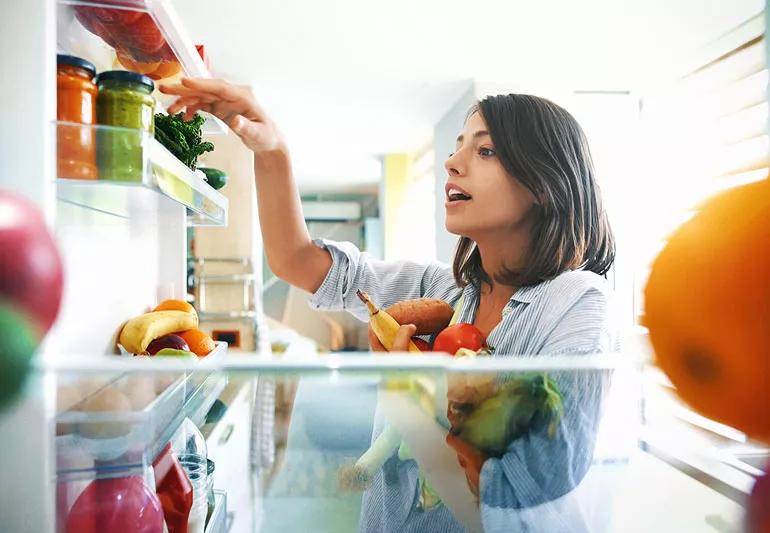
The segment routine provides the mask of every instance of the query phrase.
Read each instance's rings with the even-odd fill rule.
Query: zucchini
[[[207,182],[215,189],[218,190],[225,186],[228,180],[228,175],[223,171],[218,169],[206,167],[199,167],[199,169],[205,174]]]

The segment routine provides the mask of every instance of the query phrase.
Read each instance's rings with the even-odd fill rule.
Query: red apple
[[[163,531],[163,510],[155,491],[146,486],[141,476],[126,476],[128,477],[98,478],[90,482],[77,498],[67,516],[65,527],[66,533],[94,533],[110,531],[141,533],[155,533]]]
[[[41,336],[46,333],[55,320],[60,306],[63,284],[63,270],[60,256],[43,218],[36,206],[22,196],[6,190],[0,190],[0,299],[5,299],[31,318],[39,329]]]
[[[150,342],[147,348],[147,352],[151,355],[155,355],[159,351],[165,348],[169,348],[178,350],[189,351],[189,347],[185,340],[179,336],[174,334],[169,334],[157,338]]]

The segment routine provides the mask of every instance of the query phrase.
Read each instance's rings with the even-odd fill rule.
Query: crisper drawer
[[[251,532],[253,521],[252,483],[250,479],[251,421],[251,397],[253,390],[251,382],[240,383],[240,389],[233,399],[226,413],[207,439],[208,455],[215,463],[215,486],[227,492],[228,507],[227,514],[233,518],[228,533]]]

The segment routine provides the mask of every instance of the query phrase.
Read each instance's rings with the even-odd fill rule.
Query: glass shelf
[[[184,419],[189,418],[197,425],[202,425],[206,414],[227,385],[227,376],[212,369],[212,365],[226,356],[227,343],[218,342],[216,347],[205,359],[191,362],[188,368],[197,366],[191,363],[202,363],[199,369],[170,372],[156,372],[153,358],[145,358],[140,362],[131,357],[114,357],[114,359],[128,359],[127,363],[142,369],[144,373],[104,373],[74,374],[67,372],[61,374],[59,395],[66,388],[67,394],[83,395],[78,401],[57,415],[55,422],[56,427],[57,473],[60,480],[91,478],[145,468],[154,460]]]
[[[94,63],[98,72],[109,70],[129,70],[145,74],[156,80],[172,81],[182,76],[207,78],[211,77],[208,67],[184,29],[173,5],[168,0],[59,0],[57,12],[57,51],[84,58]],[[204,133],[220,134],[228,132],[225,124],[215,117],[204,113],[206,121],[203,127]],[[165,107],[169,104],[170,98],[156,90],[154,96]]]
[[[208,185],[200,172],[193,172],[150,135],[142,130],[99,125],[86,125],[64,122],[55,122],[59,142],[75,142],[78,150],[66,166],[71,174],[60,165],[57,183],[57,198],[62,201],[129,219],[136,206],[147,206],[154,196],[162,195],[188,207],[188,226],[227,226],[229,201],[225,196]],[[78,165],[95,165],[98,180],[69,179],[77,174]],[[126,188],[141,188],[147,190],[138,194],[133,193]],[[88,146],[93,146],[89,154]]]
[[[214,496],[215,502],[213,511],[205,530],[205,533],[226,533],[228,529],[226,525],[227,505],[227,499],[225,491],[214,489]]]

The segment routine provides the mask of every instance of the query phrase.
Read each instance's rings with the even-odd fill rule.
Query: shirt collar
[[[509,301],[514,301],[528,304],[533,302],[542,292],[551,280],[547,280],[534,285],[530,285],[519,288],[512,296]],[[479,297],[480,288],[478,283],[471,283],[467,286],[468,290],[466,300],[472,300]]]
[[[537,284],[521,287],[514,293],[510,300],[528,304],[533,302],[542,292],[550,281],[545,281]]]

